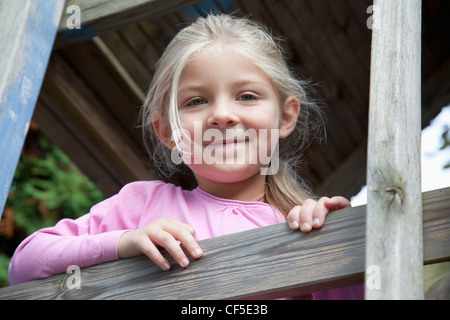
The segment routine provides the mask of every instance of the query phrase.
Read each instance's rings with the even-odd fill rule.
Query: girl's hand
[[[159,219],[148,225],[139,229],[126,232],[120,238],[117,249],[119,258],[123,258],[135,256],[142,254],[146,255],[157,265],[164,270],[168,270],[170,265],[160,252],[157,246],[164,247],[180,266],[184,268],[189,265],[189,260],[180,246],[179,242],[181,242],[193,258],[200,258],[203,253],[195,239],[195,232],[193,228],[186,224],[173,220]]]
[[[326,197],[320,198],[317,202],[311,199],[308,199],[304,201],[302,206],[297,206],[293,208],[287,216],[287,220],[291,229],[295,230],[299,229],[304,232],[308,233],[314,228],[321,228],[325,221],[326,216],[329,212],[349,207],[351,207],[350,202],[346,198],[339,196],[330,198]]]

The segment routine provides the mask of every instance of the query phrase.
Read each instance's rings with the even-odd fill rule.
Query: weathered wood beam
[[[122,185],[129,182],[139,180],[150,180],[155,178],[147,163],[144,151],[139,149],[131,139],[117,123],[115,119],[109,115],[105,106],[101,102],[58,52],[53,52],[43,84],[42,93],[49,101],[47,105],[58,118],[63,119],[65,124],[79,140],[83,142],[85,147],[104,167],[107,172],[116,178]]]
[[[125,1],[109,0],[67,0],[63,16],[60,22],[58,33],[55,45],[56,48],[93,38],[98,35],[120,29],[130,25],[144,21],[199,2],[202,0],[129,0]],[[77,28],[76,19],[80,19],[80,24]]]
[[[92,151],[96,147],[89,145],[91,141],[82,138],[83,133],[76,130],[76,126],[70,124],[70,119],[48,95],[41,91],[33,117],[33,120],[39,124],[40,130],[56,144],[60,149],[64,151],[71,160],[102,192],[105,197],[109,197],[119,192],[124,184],[122,180],[115,170],[108,165],[104,158]]]
[[[64,0],[53,1],[39,0],[26,0],[22,1],[8,0],[1,0],[0,5],[0,148],[1,152],[0,161],[0,217],[6,200],[32,116],[45,72],[47,64],[53,45],[64,4]]]
[[[450,300],[450,262],[446,261],[447,262],[443,262],[429,265],[424,267],[425,299],[428,300]]]
[[[367,246],[366,268],[372,266],[381,269],[380,286],[366,287],[366,298],[371,299],[423,299],[422,214],[420,148],[421,142],[421,0],[374,0],[374,21],[372,43],[372,50],[367,173],[368,200],[367,209]]]
[[[323,228],[307,234],[290,230],[287,223],[283,223],[205,240],[198,242],[204,251],[204,255],[201,259],[193,261],[187,269],[179,268],[170,257],[172,268],[168,271],[162,271],[145,256],[119,260],[78,270],[80,289],[73,288],[73,281],[76,274],[68,273],[0,289],[0,299],[201,299],[274,298],[307,293],[330,288],[362,283],[365,270],[364,262],[365,250],[365,205],[341,210],[329,215]],[[424,193],[424,264],[450,259],[450,188]]]

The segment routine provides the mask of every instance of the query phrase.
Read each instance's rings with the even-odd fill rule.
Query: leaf
[[[15,207],[15,222],[29,234],[44,227],[53,226],[60,218],[76,218],[89,212],[91,207],[104,199],[103,195],[89,179],[79,171],[66,155],[49,140],[41,134],[38,141],[39,149],[46,155],[39,157],[35,155],[22,157],[18,163],[11,189],[11,194],[7,201],[7,205]]]

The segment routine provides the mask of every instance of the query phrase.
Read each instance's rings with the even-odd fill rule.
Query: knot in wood
[[[402,205],[405,199],[405,195],[402,186],[398,185],[399,184],[395,184],[393,185],[389,185],[385,187],[385,191],[390,194],[392,195],[392,201],[396,201],[399,205]]]

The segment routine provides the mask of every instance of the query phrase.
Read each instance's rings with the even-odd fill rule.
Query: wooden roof
[[[165,47],[177,32],[194,18],[212,9],[247,15],[268,25],[275,35],[283,36],[285,49],[290,53],[290,63],[300,77],[317,83],[317,92],[327,105],[327,143],[314,144],[305,151],[307,165],[300,174],[310,181],[318,194],[351,196],[357,193],[365,182],[370,65],[371,31],[366,25],[370,15],[366,10],[373,2],[368,0],[218,0],[214,1],[165,1],[167,6],[148,15],[146,21],[130,18],[126,11],[115,15],[116,21],[107,17],[94,21],[92,27],[83,27],[74,41],[61,26],[33,118],[48,136],[67,153],[80,169],[96,183],[106,196],[114,195],[126,182],[157,178],[148,164],[148,156],[143,147],[141,132],[136,126],[138,113],[151,79],[155,64]],[[423,57],[422,122],[425,127],[450,100],[450,46],[447,35],[450,6],[449,1],[427,0],[423,2]],[[96,9],[94,5],[80,13],[88,15]]]

